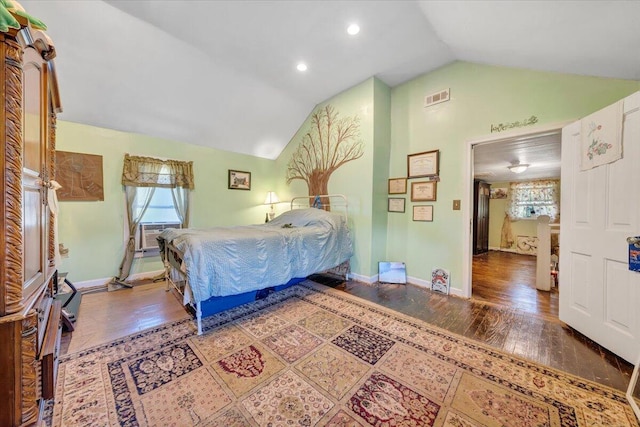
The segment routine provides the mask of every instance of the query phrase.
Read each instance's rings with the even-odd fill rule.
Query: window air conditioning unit
[[[170,228],[178,229],[182,227],[180,223],[142,223],[139,227],[139,231],[136,235],[136,249],[144,251],[160,248],[159,247],[156,237],[157,238],[163,230]]]

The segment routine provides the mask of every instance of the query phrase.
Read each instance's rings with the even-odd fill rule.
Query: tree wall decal
[[[358,116],[340,118],[338,113],[333,106],[328,105],[315,111],[311,117],[311,123],[306,133],[302,136],[301,141],[288,163],[287,168],[286,181],[288,185],[294,180],[302,180],[307,183],[309,196],[328,194],[328,182],[333,172],[346,163],[360,158],[364,153],[364,143],[360,138],[360,121]],[[323,205],[328,205],[328,201],[322,200]]]

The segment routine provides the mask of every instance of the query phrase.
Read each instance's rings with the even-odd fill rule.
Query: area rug
[[[336,290],[308,281],[263,299],[213,316],[205,320],[205,333],[197,337],[192,320],[171,323],[97,347],[61,357],[55,402],[48,414],[47,424],[55,426],[517,426],[638,426],[637,420],[621,392],[501,352]]]

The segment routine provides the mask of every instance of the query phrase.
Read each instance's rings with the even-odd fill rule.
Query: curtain
[[[155,187],[143,187],[138,192],[138,187],[132,186],[125,186],[125,190],[127,210],[127,216],[129,224],[129,234],[125,248],[125,252],[119,268],[119,273],[114,281],[118,283],[122,284],[129,275],[132,266],[135,253],[135,234],[142,218],[150,202],[155,191]],[[143,207],[136,216],[135,206],[139,205]]]
[[[132,156],[125,154],[122,179],[122,184],[126,186],[175,188],[178,187],[186,188],[190,190],[194,189],[193,167],[192,162],[188,162],[172,160],[164,160],[147,157],[136,156]]]
[[[176,187],[171,189],[175,209],[179,219],[181,223],[182,228],[188,228],[189,222],[189,199],[190,191],[183,187]]]
[[[508,214],[505,214],[501,231],[501,238],[500,247],[504,249],[512,247],[514,242],[512,227],[510,218]]]
[[[559,180],[536,180],[538,181],[518,182],[511,182],[507,206],[507,213],[512,221],[520,219],[535,218],[540,215],[547,215],[551,218],[551,222],[557,221],[559,214]]]
[[[135,235],[142,219],[152,198],[156,188],[171,188],[175,208],[184,228],[188,226],[189,218],[189,198],[190,190],[194,189],[193,164],[189,162],[159,159],[125,154],[122,178],[122,184],[125,189],[129,234],[118,276],[114,278],[114,282],[122,285],[130,273],[135,253]],[[135,206],[143,206],[137,213]]]
[[[49,181],[47,195],[48,201],[48,205],[49,209],[53,216],[53,236],[54,258],[54,262],[56,267],[60,267],[61,257],[59,247],[58,221],[59,205],[57,195],[57,190],[63,187],[56,181],[52,180]]]

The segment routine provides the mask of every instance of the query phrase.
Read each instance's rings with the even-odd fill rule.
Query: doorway
[[[509,190],[511,182],[523,182],[560,178],[560,149],[562,124],[525,132],[519,132],[469,141],[467,148],[470,173],[466,182],[469,205],[465,218],[469,224],[466,249],[468,263],[463,285],[463,293],[467,297],[520,309],[547,318],[558,319],[558,291],[537,291],[536,286],[536,255],[524,254],[515,243],[516,238],[527,239],[536,237],[537,223],[534,216],[512,223],[514,244],[511,248],[501,244],[501,236]],[[490,192],[488,218],[478,218],[477,213],[482,210],[476,206],[479,189]],[[523,166],[524,171],[517,173],[510,170],[510,166]],[[487,242],[478,242],[478,238],[487,234]],[[487,224],[487,230],[477,229],[483,224]]]

